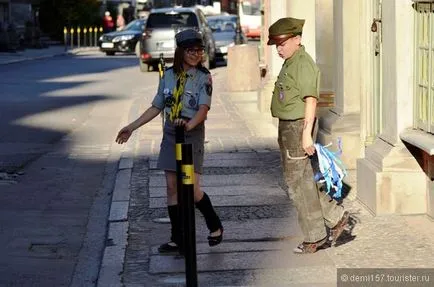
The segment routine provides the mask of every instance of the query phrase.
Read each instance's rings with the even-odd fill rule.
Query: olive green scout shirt
[[[317,66],[309,54],[305,50],[304,46],[301,46],[294,54],[291,58],[285,60],[282,67],[275,85],[272,98],[271,107],[272,116],[285,120],[294,120],[304,118],[305,108],[305,98],[311,96],[318,99],[319,95],[319,88],[320,72]]]

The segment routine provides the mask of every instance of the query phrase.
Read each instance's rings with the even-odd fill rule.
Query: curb
[[[30,57],[25,57],[17,59],[12,60],[8,60],[0,63],[1,65],[5,65],[18,63],[27,61],[44,59],[59,56],[63,56],[68,55],[68,52],[62,52],[64,53],[53,54],[40,56]]]
[[[130,185],[131,178],[134,165],[134,155],[138,141],[138,134],[126,144],[126,145],[120,156],[117,169],[115,183],[113,190],[108,220],[108,232],[97,281],[97,287],[123,287],[123,274],[126,251],[128,243],[128,235],[129,227],[128,216],[131,190]],[[133,115],[139,111],[134,111]]]
[[[129,226],[128,219],[128,215],[130,196],[130,181],[134,162],[129,150],[123,152],[119,161],[111,202],[110,211],[108,221],[108,232],[98,278],[98,287],[119,287],[123,286],[122,282],[122,276],[124,265],[125,254],[128,241],[127,241]]]
[[[22,58],[9,60],[4,61],[0,61],[0,65],[6,65],[18,63],[28,61],[34,60],[38,60],[50,58],[59,56],[76,55],[82,52],[87,51],[96,51],[97,49],[98,48],[92,49],[87,49],[84,48],[82,49],[68,50],[66,51],[50,54],[43,55],[31,57],[27,56],[23,56]]]

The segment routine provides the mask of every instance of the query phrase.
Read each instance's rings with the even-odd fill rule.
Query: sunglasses
[[[188,48],[185,50],[187,54],[191,55],[195,55],[202,56],[205,52],[204,48]]]

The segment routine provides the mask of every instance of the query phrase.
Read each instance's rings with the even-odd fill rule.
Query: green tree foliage
[[[101,26],[102,17],[100,13],[100,2],[97,0],[42,0],[40,6],[40,22],[41,28],[44,32],[57,39],[63,39],[63,27],[78,27]]]

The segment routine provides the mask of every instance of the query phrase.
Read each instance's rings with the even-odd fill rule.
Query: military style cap
[[[191,47],[196,45],[204,47],[203,40],[201,34],[195,30],[191,29],[186,29],[176,34],[175,37],[177,46],[180,47],[184,48]]]
[[[305,21],[304,19],[299,19],[287,17],[288,18],[282,18],[278,20],[269,27],[269,39],[267,45],[279,44],[285,41],[290,38],[294,37],[298,35],[301,35]]]

